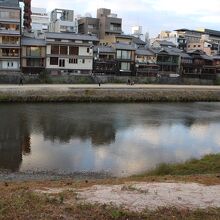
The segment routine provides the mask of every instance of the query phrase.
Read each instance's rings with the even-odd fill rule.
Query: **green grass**
[[[207,174],[220,173],[220,154],[209,154],[211,155],[207,155],[200,159],[193,159],[189,160],[184,163],[174,164],[167,164],[165,163],[161,164],[153,170],[150,171],[142,175],[156,176],[173,175],[184,175],[203,174]]]

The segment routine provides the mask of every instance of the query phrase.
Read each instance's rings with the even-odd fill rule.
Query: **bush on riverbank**
[[[203,174],[207,174],[220,173],[220,154],[209,154],[211,155],[207,155],[200,159],[192,159],[184,163],[174,164],[161,164],[153,170],[147,173],[146,174],[146,175],[153,176],[173,175],[184,175]]]

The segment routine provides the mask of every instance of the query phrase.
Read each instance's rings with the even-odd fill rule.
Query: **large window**
[[[10,44],[19,45],[20,42],[19,37],[7,36],[2,36],[2,44]]]
[[[44,66],[44,62],[43,59],[27,59],[27,66],[30,67],[43,67]]]
[[[130,63],[124,62],[122,62],[121,65],[121,70],[125,70],[130,71]]]
[[[70,46],[69,49],[69,55],[78,55],[79,53],[79,47]]]
[[[40,57],[41,55],[41,48],[39,47],[27,47],[27,56],[36,56]]]
[[[63,55],[67,55],[68,53],[68,47],[66,46],[60,46],[60,54]]]
[[[20,19],[20,10],[16,10],[4,9],[0,9],[0,18],[3,19]]]
[[[131,51],[123,50],[117,50],[117,59],[127,59],[127,60],[131,59]]]
[[[51,54],[57,54],[55,55],[59,54],[59,46],[52,45],[51,48]]]
[[[51,57],[50,60],[50,65],[58,65],[58,57]]]
[[[3,57],[19,57],[19,49],[14,49],[4,48],[0,50],[2,54]]]
[[[65,67],[65,59],[60,59],[59,62],[59,67]]]

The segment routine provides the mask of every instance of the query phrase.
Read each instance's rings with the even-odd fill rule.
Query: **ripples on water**
[[[107,171],[116,176],[123,176],[135,174],[151,169],[160,163],[164,162],[171,163],[184,161],[191,158],[198,158],[206,154],[220,152],[220,138],[219,134],[220,124],[220,103],[168,104],[10,104],[0,104],[0,169],[7,169],[13,171],[25,171],[30,170],[63,172],[94,172]]]

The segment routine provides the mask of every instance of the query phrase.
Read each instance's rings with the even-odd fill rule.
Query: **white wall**
[[[65,61],[65,67],[59,67],[59,62],[58,60],[58,65],[50,65],[50,57],[47,57],[46,62],[46,68],[51,69],[57,69],[76,70],[92,70],[93,66],[93,49],[90,49],[88,53],[87,52],[87,48],[89,47],[81,47],[83,46],[79,47],[79,55],[77,56],[71,56],[71,55],[67,57],[68,56],[56,55],[59,57],[59,61],[60,59],[64,59]],[[78,63],[77,64],[71,63],[69,63],[69,59],[75,59],[73,58],[78,59]],[[51,45],[47,45],[47,55],[50,55],[51,53]],[[83,58],[85,61],[85,63],[83,63]]]
[[[18,61],[8,60],[10,61],[5,60],[7,61],[1,61],[1,65],[0,66],[1,66],[1,70],[18,70],[20,67],[20,62]]]

